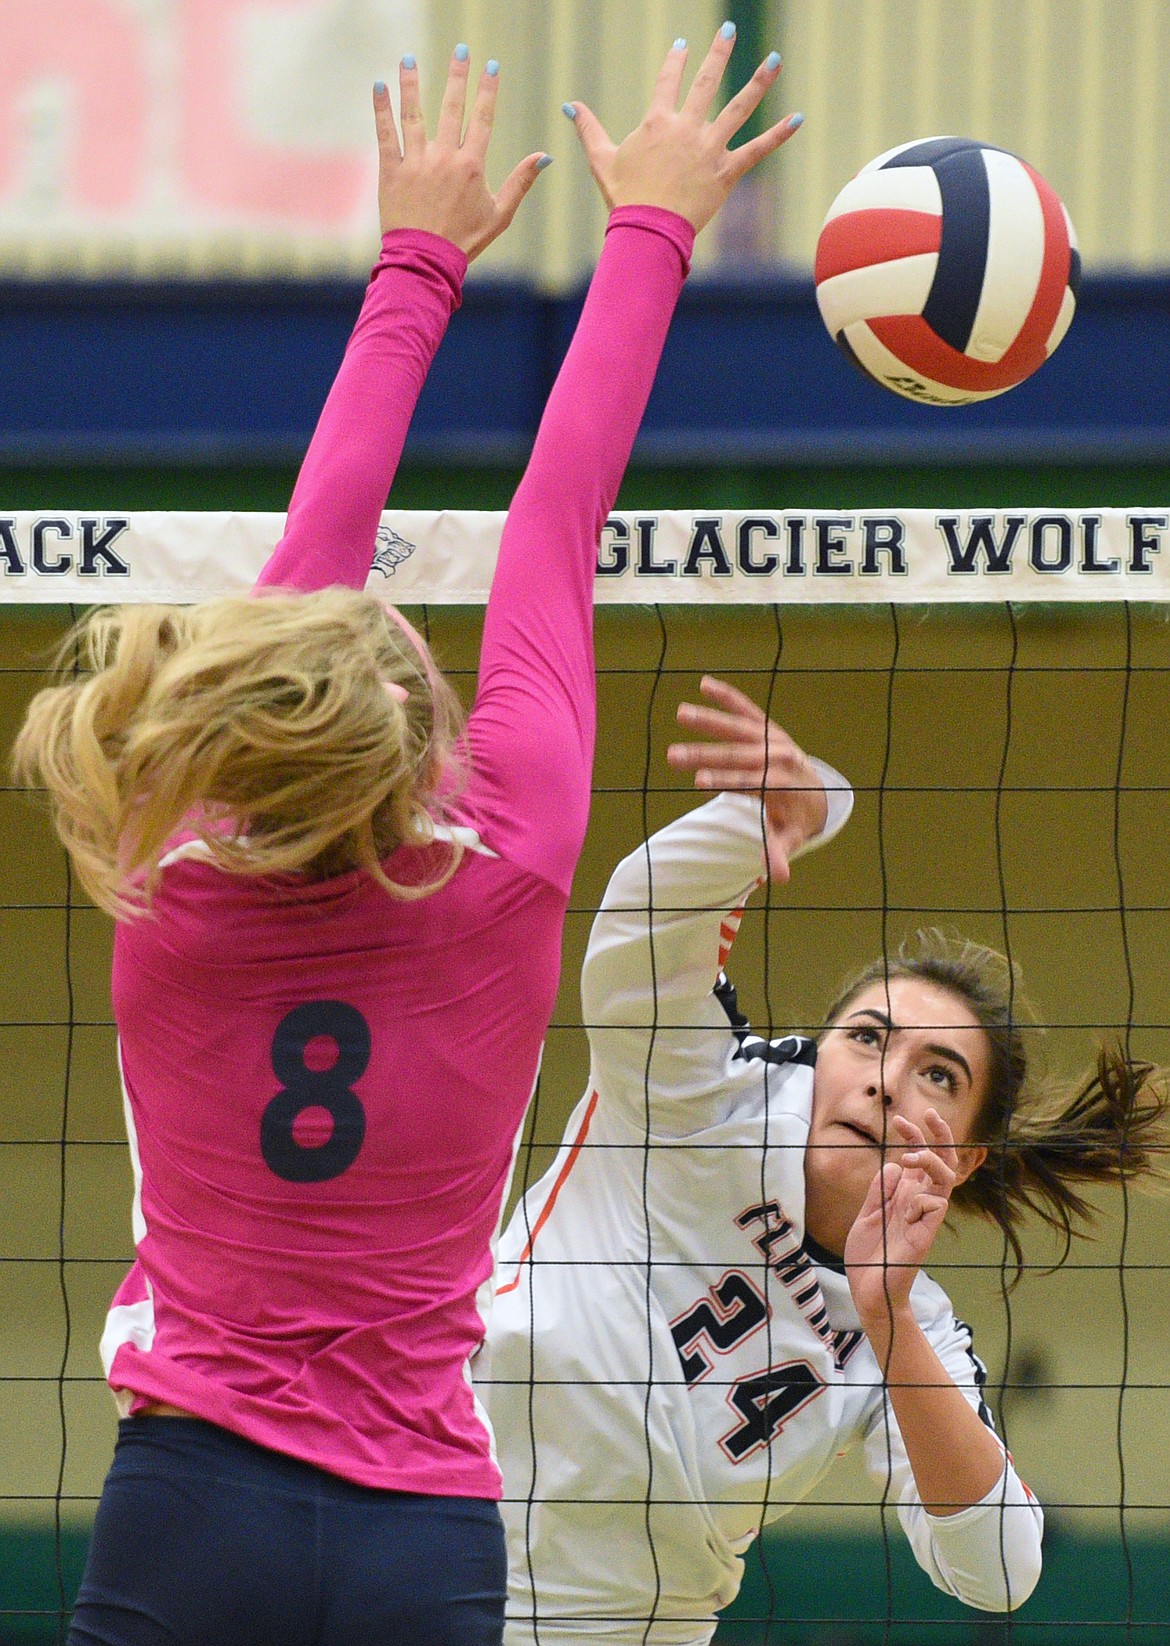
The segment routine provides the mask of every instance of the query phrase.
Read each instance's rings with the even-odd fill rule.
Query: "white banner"
[[[416,0],[0,0],[0,270],[20,273],[317,272],[369,265],[377,251],[376,161],[370,86],[378,76],[396,86],[396,65],[404,50],[423,51],[424,10]]]
[[[613,514],[604,529],[598,555],[597,602],[607,604],[938,603],[1170,600],[1170,505],[1164,508],[1071,510],[647,511]],[[284,529],[281,514],[45,511],[0,515],[0,602],[15,603],[189,602],[250,588]],[[383,516],[369,587],[397,604],[481,605],[487,600],[505,516],[498,512],[390,512]]]

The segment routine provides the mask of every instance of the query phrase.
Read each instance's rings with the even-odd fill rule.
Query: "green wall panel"
[[[771,468],[766,466],[677,468],[632,466],[621,491],[621,506],[638,508],[785,507],[980,507],[1009,504],[1087,506],[1167,503],[1170,499],[1169,463],[1038,468],[1034,466],[898,467],[884,466]],[[0,468],[0,510],[55,508],[283,510],[297,476],[294,467],[157,467],[64,466]],[[404,508],[506,509],[520,471],[488,465],[451,468],[406,464],[398,475],[389,503]]]

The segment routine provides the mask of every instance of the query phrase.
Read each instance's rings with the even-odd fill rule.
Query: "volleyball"
[[[870,378],[899,395],[931,405],[959,405],[993,397],[1025,380],[1045,362],[1066,334],[1075,309],[1081,262],[1072,223],[1058,195],[1032,167],[1012,153],[974,140],[945,136],[898,145],[866,165],[836,196],[820,232],[815,261],[816,295],[823,320],[842,352]]]

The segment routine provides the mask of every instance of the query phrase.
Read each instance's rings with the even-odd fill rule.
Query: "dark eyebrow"
[[[926,1049],[937,1056],[941,1056],[956,1063],[964,1072],[969,1083],[973,1085],[973,1079],[969,1062],[955,1048],[939,1043],[928,1043]],[[864,1008],[852,1014],[850,1020],[857,1018],[871,1018],[888,1031],[893,1031],[901,1027],[893,1022],[889,1015],[875,1008]]]

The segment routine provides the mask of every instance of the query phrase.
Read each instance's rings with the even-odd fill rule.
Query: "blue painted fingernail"
[[[576,120],[577,116],[577,112],[575,108],[572,104],[566,102],[562,106],[562,112],[571,120]]]
[[[686,49],[687,43],[685,38],[680,37],[674,41],[672,48],[675,51],[681,51]]]
[[[464,62],[468,60],[469,56],[469,48],[466,44],[460,43],[455,46],[454,51],[454,56],[457,61]]]
[[[805,118],[804,113],[794,113],[789,120],[789,129],[794,130],[803,125]]]
[[[726,40],[734,38],[736,31],[736,24],[730,20],[723,23],[720,31],[721,37]]]
[[[374,90],[375,94],[381,96],[386,92],[386,83],[381,79],[374,81]]]
[[[402,57],[402,67],[408,70],[414,70],[416,67],[416,59],[414,54],[407,53]]]
[[[781,66],[781,58],[779,53],[772,51],[766,59],[765,66],[769,72],[773,72]]]
[[[493,78],[498,76],[500,66],[498,60],[490,59],[485,66],[485,71],[488,76]]]
[[[543,154],[538,160],[535,168],[538,172],[544,170],[553,163],[553,157],[547,154]]]

